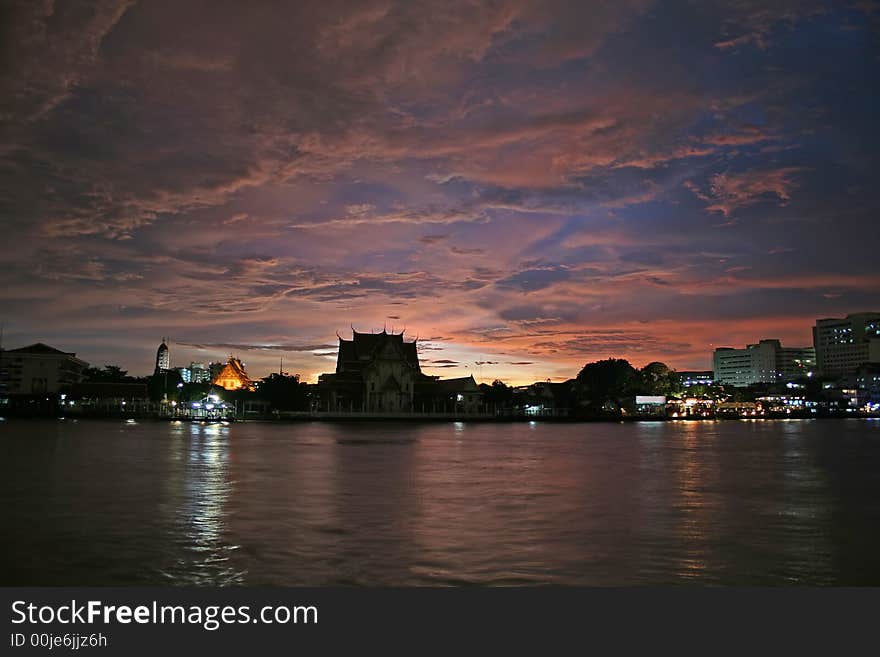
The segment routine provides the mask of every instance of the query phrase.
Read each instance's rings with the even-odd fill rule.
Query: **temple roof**
[[[215,383],[224,379],[238,379],[244,384],[250,384],[251,380],[247,374],[242,363],[239,359],[232,357],[231,356],[227,363],[217,376],[213,379]]]
[[[391,344],[401,355],[403,360],[420,372],[416,341],[408,342],[404,341],[402,332],[398,334],[389,334],[384,330],[380,333],[360,333],[354,330],[352,340],[346,340],[339,336],[339,348],[337,360],[337,373],[349,371],[360,371],[364,366],[378,357],[384,348]]]
[[[468,375],[470,376],[450,379],[441,379],[436,381],[436,385],[445,392],[461,392],[478,391],[479,389],[472,375]]]

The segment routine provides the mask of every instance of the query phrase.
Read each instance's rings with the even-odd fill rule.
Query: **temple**
[[[228,362],[214,379],[212,383],[227,390],[254,390],[254,384],[245,371],[244,364],[237,358],[230,356]]]
[[[480,411],[480,392],[472,376],[442,381],[437,377],[423,374],[420,367],[416,340],[404,341],[404,333],[389,333],[384,330],[380,333],[360,333],[354,330],[351,341],[338,336],[339,342],[336,371],[319,376],[320,405],[322,410],[332,412],[402,413],[427,412],[456,412],[475,413]]]

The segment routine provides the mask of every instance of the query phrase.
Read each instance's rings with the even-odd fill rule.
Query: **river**
[[[520,585],[736,584],[741,585],[880,585],[880,420],[828,420],[554,424],[532,423],[239,423],[230,425],[148,421],[26,420],[0,420],[0,519],[4,532],[0,576],[4,585]]]

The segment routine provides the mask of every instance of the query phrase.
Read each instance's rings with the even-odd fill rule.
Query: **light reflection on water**
[[[0,571],[3,584],[232,584],[263,585],[356,584],[366,585],[555,584],[619,585],[661,583],[734,584],[880,584],[880,423],[862,421],[678,422],[627,424],[354,424],[239,424],[12,421],[0,424],[1,520],[10,537]]]

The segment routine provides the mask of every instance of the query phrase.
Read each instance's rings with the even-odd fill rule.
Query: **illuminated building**
[[[711,385],[714,381],[714,372],[710,370],[708,371],[676,371],[680,384],[683,388],[688,388],[695,385]]]
[[[243,363],[237,358],[230,356],[227,363],[213,381],[213,384],[222,387],[227,390],[237,390],[241,389],[254,390],[254,384],[247,374]]]
[[[667,397],[662,395],[636,395],[634,401],[634,407],[636,416],[649,417],[666,417]]]
[[[716,349],[713,357],[714,369],[714,380],[722,384],[737,387],[746,387],[754,384],[790,381],[797,378],[812,376],[815,368],[815,350],[811,347],[790,348],[782,346],[779,340],[767,339],[740,349],[725,347]]]
[[[834,318],[817,320],[813,333],[818,368],[822,375],[830,377],[839,377],[851,375],[862,365],[869,362],[880,362],[880,313],[848,314],[846,318]]]
[[[706,418],[714,416],[715,410],[716,400],[706,396],[698,397],[672,397],[667,400],[667,407],[668,415],[673,418]]]
[[[525,416],[554,417],[560,417],[569,415],[571,407],[573,382],[569,380],[565,382],[540,381],[526,386],[520,386],[513,389],[515,405]]]
[[[213,378],[208,368],[202,363],[198,363],[192,362],[189,367],[178,367],[173,369],[180,374],[181,380],[185,383],[208,383],[219,374],[225,365],[221,364],[216,370]]]
[[[210,382],[212,379],[208,366],[207,368],[204,363],[200,363],[192,362],[189,367],[190,375],[190,381],[193,383],[203,383]]]
[[[861,365],[857,370],[855,380],[858,397],[859,406],[866,406],[869,410],[876,411],[880,410],[880,362]]]
[[[154,373],[167,372],[170,368],[170,351],[166,343],[165,337],[162,341],[157,350],[156,361]]]

